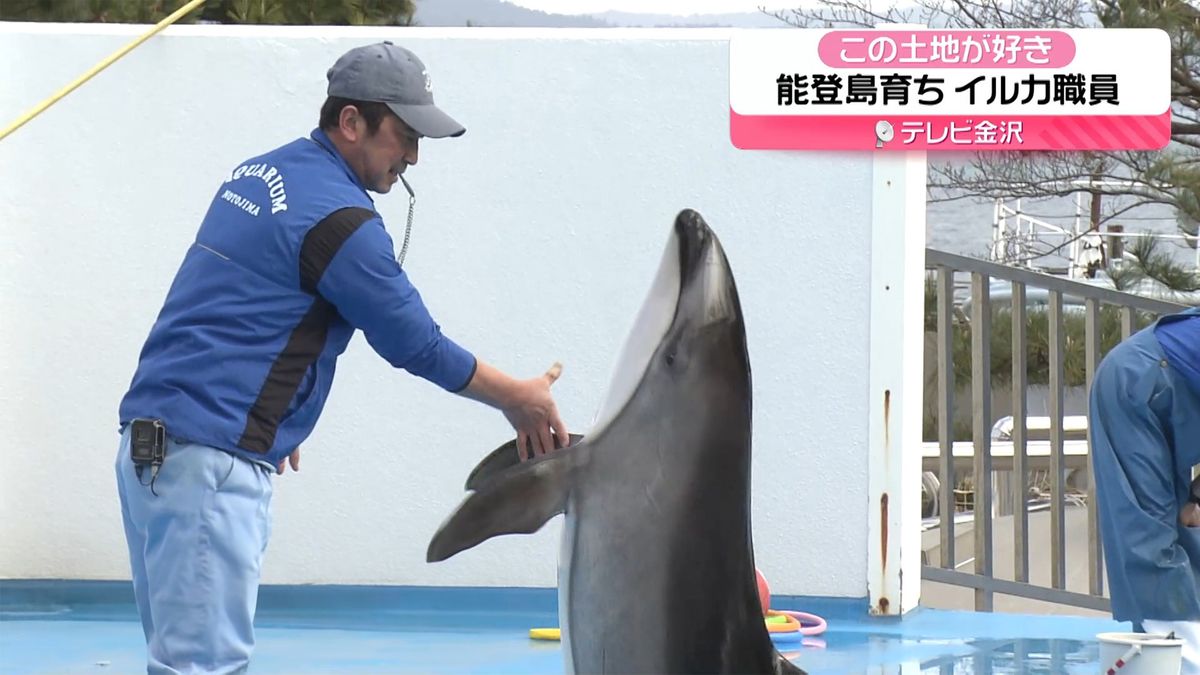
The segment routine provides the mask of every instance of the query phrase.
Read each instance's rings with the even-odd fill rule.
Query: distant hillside
[[[750,12],[678,16],[666,14],[649,14],[612,11],[594,15],[570,15],[549,13],[525,8],[500,0],[415,0],[416,6],[414,21],[419,26],[464,26],[531,27],[702,27],[770,28],[789,27],[785,22],[763,12]]]
[[[548,13],[521,7],[499,0],[415,0],[416,6],[414,21],[418,26],[464,26],[469,24],[475,26],[512,27],[612,27],[605,21],[585,15],[577,16]]]
[[[592,15],[613,25],[633,27],[722,27],[749,28],[763,28],[792,27],[772,15],[761,12],[727,13],[721,14],[704,14],[684,16],[619,12],[610,12]]]

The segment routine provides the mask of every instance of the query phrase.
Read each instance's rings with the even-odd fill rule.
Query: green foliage
[[[4,0],[0,5],[0,20],[13,21],[65,22],[155,23],[186,4],[187,0]],[[182,18],[181,22],[194,21],[198,13],[194,12],[190,16]]]
[[[1027,301],[1025,327],[1026,385],[1048,385],[1050,376],[1051,354],[1049,310],[1039,306],[1029,306]],[[993,302],[991,307],[990,354],[990,373],[993,385],[1011,387],[1013,382],[1013,314],[1010,302]],[[1082,309],[1064,306],[1062,328],[1062,342],[1063,386],[1083,386],[1086,382],[1086,314]],[[956,317],[951,323],[954,378],[959,383],[970,382],[972,369],[972,328],[968,321]],[[1099,318],[1100,358],[1121,340],[1121,308],[1102,304]],[[925,286],[925,331],[935,333],[937,329],[936,287],[931,280]],[[1136,310],[1133,317],[1134,331],[1149,325],[1156,316]]]
[[[415,7],[413,0],[210,0],[180,20],[179,23],[194,23],[198,21],[221,23],[289,25],[411,25]],[[187,3],[187,0],[3,0],[0,4],[0,21],[70,22],[157,23]]]
[[[1005,414],[1014,384],[1013,369],[1013,315],[1011,302],[993,300],[991,304],[989,344],[990,353],[989,388],[993,398],[993,418]],[[968,317],[957,310],[951,321],[952,376],[957,408],[952,420],[952,438],[956,441],[971,440],[973,432],[969,411],[972,379],[972,327]],[[1027,300],[1025,331],[1025,387],[1049,386],[1051,349],[1049,311]],[[1066,389],[1085,387],[1087,374],[1086,313],[1080,306],[1064,306],[1062,316],[1062,386]],[[925,396],[922,433],[925,441],[937,441],[938,408],[937,399],[936,360],[926,362]],[[1097,359],[1103,358],[1122,338],[1120,306],[1101,305],[1098,325],[1100,346]],[[937,306],[936,285],[930,280],[926,282],[924,324],[927,335],[937,335]],[[1135,332],[1151,324],[1157,315],[1141,311],[1133,311],[1133,328]],[[936,359],[936,352],[929,348],[926,359]]]
[[[1171,289],[1192,292],[1200,290],[1200,273],[1194,270],[1188,269],[1174,262],[1169,254],[1161,251],[1159,246],[1160,240],[1152,237],[1142,237],[1127,245],[1126,250],[1136,262],[1123,270],[1123,283],[1135,282],[1145,278],[1152,279]]]
[[[286,23],[285,10],[281,3],[273,0],[231,0],[228,17],[235,23],[250,24],[277,24]]]
[[[389,25],[394,23],[394,19],[406,10],[410,19],[413,11],[413,6],[411,0],[399,2],[384,0],[345,0],[343,4],[345,9],[348,23],[355,25]]]

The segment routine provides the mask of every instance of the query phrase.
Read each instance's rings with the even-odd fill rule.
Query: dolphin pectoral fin
[[[441,561],[495,536],[507,534],[528,534],[538,531],[550,518],[564,511],[570,489],[570,479],[581,448],[548,455],[505,470],[484,481],[480,489],[467,497],[442,525],[432,538],[427,551],[427,562]]]
[[[473,491],[479,490],[482,485],[504,470],[516,465],[520,462],[515,438],[497,448],[488,455],[472,470],[467,479],[465,489]],[[582,440],[583,436],[578,434],[570,434],[568,445],[572,446]],[[555,444],[560,441],[555,435]]]

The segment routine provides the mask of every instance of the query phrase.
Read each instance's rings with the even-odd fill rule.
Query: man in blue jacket
[[[442,333],[395,257],[393,243],[368,192],[388,193],[417,157],[419,138],[460,137],[466,129],[434,104],[428,70],[413,52],[387,42],[352,49],[328,70],[328,96],[312,134],[234,166],[218,189],[143,347],[133,380],[118,409],[121,434],[116,473],[136,599],[147,642],[149,673],[237,672],[247,667],[254,644],[253,626],[261,560],[268,541],[272,474],[299,468],[299,446],[312,432],[331,388],[336,360],[359,329],[374,350],[394,366],[500,410],[515,429],[522,459],[554,449],[568,434],[549,389],[561,371],[557,363],[543,377],[516,380],[483,361]]]
[[[1114,619],[1132,622],[1137,630],[1175,634],[1184,641],[1182,674],[1200,675],[1200,511],[1200,481],[1193,485],[1191,470],[1200,460],[1200,307],[1163,317],[1111,349],[1098,367],[1090,394],[1089,417],[1099,517]]]

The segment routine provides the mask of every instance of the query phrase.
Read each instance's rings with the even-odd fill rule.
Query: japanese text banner
[[[974,30],[891,28],[884,30],[769,30],[735,31],[730,43],[730,134],[735,147],[747,149],[1004,150],[1160,149],[1170,141],[1170,42],[1165,32],[1156,29]]]

